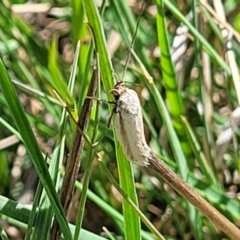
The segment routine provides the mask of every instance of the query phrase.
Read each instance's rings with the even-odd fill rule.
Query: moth
[[[145,138],[143,122],[143,119],[140,102],[137,93],[133,90],[126,87],[123,82],[118,82],[110,91],[113,95],[115,100],[114,102],[114,107],[113,111],[114,115],[114,126],[118,140],[123,149],[124,153],[129,160],[141,166],[147,166],[151,157],[151,149],[147,144]]]
[[[147,144],[145,138],[143,126],[143,120],[140,102],[136,92],[124,86],[124,82],[118,82],[109,92],[113,94],[115,101],[113,102],[114,106],[113,113],[115,115],[114,120],[114,125],[117,137],[121,146],[122,146],[124,153],[129,160],[141,166],[147,166],[159,173],[163,180],[169,184],[172,188],[184,197],[198,209],[219,229],[223,231],[234,239],[239,239],[240,233],[239,229],[197,193],[161,160],[153,153]]]

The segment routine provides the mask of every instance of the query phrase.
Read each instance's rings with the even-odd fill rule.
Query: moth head
[[[126,87],[125,87],[123,82],[121,81],[119,82],[117,82],[114,87],[110,90],[108,92],[113,94],[115,100],[118,101],[121,95],[125,93],[123,92],[126,92]]]

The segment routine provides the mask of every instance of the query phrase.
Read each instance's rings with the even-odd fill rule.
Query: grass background
[[[93,148],[86,144],[84,150],[75,191],[67,219],[63,212],[57,193],[61,187],[66,161],[76,128],[53,93],[53,89],[57,90],[61,97],[66,101],[74,117],[78,116],[86,96],[94,64],[93,49],[97,49],[100,77],[97,98],[112,100],[110,95],[105,92],[114,86],[114,72],[121,80],[125,64],[141,10],[142,3],[123,1],[72,1],[41,1],[42,5],[29,5],[21,1],[5,1],[0,3],[0,57],[0,103],[0,208],[1,226],[0,230],[2,239],[41,239],[48,236],[54,213],[58,220],[65,239],[118,239],[223,239],[227,239],[225,235],[216,229],[184,199],[173,191],[152,171],[130,164],[125,158],[111,128],[107,130],[107,122],[111,109],[107,104],[94,102],[87,134],[90,139],[100,140],[94,150],[101,154],[103,160],[99,163],[91,152]],[[239,218],[238,183],[239,185],[238,106],[240,101],[239,92],[239,31],[238,1],[216,2],[212,7],[198,1],[179,1],[175,3],[158,1],[146,1],[141,17],[133,49],[138,57],[132,57],[123,80],[135,84],[127,85],[137,91],[142,104],[147,141],[153,150],[158,155],[205,198],[233,222],[238,224]],[[138,205],[142,213],[136,212],[127,198],[122,198],[113,179],[118,181],[125,193]],[[74,53],[79,39],[81,42],[80,51]],[[231,31],[232,37],[226,36],[226,30]],[[149,219],[153,226],[145,219]]]

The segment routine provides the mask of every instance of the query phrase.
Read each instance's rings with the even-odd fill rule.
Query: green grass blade
[[[42,230],[42,225],[37,223],[39,222],[34,220],[37,219],[39,211],[38,213],[37,208],[40,200],[40,198],[43,188],[41,182],[39,182],[37,187],[33,202],[31,213],[30,212],[28,223],[26,232],[24,240],[30,240],[31,238],[32,231],[34,232],[33,235],[34,239],[38,240],[40,236],[47,236],[47,232],[46,234],[43,228]],[[38,233],[40,229],[41,233],[41,234],[36,235],[35,233],[38,231]],[[34,235],[35,234],[35,237]]]
[[[100,66],[100,71],[103,81],[103,83],[106,89],[109,89],[113,87],[113,70],[109,55],[108,54],[106,46],[106,42],[103,31],[103,27],[101,21],[96,5],[94,1],[87,1],[83,1],[83,2],[88,19],[90,27],[94,34],[96,49],[98,53]],[[118,142],[115,135],[115,146],[117,146],[117,158],[119,173],[120,183],[121,187],[125,190],[127,194],[136,204],[137,200],[136,192],[134,186],[134,180],[130,164],[126,159],[122,152],[122,150],[119,146]],[[125,220],[125,239],[140,239],[140,219],[138,215],[124,199],[123,201],[123,208]]]
[[[161,114],[169,135],[169,140],[173,149],[175,158],[179,163],[179,170],[180,174],[185,181],[187,179],[188,169],[187,163],[184,155],[175,132],[173,128],[172,122],[167,111],[163,100],[155,86],[153,84],[151,89],[154,98],[158,108],[159,113]],[[168,48],[168,44],[166,41],[165,44],[160,44],[163,45],[163,51],[165,50],[162,55],[167,55],[161,57],[161,65],[163,68],[163,77],[165,82],[167,81],[168,86],[167,89],[169,88],[169,92],[173,89],[175,90],[173,95],[170,99],[174,105],[174,103],[179,107],[173,111],[174,115],[173,117],[177,116],[179,119],[183,111],[182,105],[177,88],[174,70],[171,62]],[[159,41],[163,38],[163,39],[167,39],[166,35],[166,31],[164,31],[165,26],[163,16],[162,1],[158,0],[158,12],[157,21],[159,25],[158,27]],[[174,126],[178,129],[180,127]]]
[[[76,106],[73,96],[70,93],[65,82],[64,83],[64,78],[61,73],[60,70],[60,69],[57,63],[59,58],[57,50],[58,49],[57,42],[57,37],[55,36],[52,40],[50,46],[49,53],[49,57],[48,59],[49,63],[49,67],[53,81],[53,85],[55,88],[55,89],[59,94],[66,102],[74,117],[76,118],[77,115]]]
[[[106,40],[104,34],[103,26],[102,25],[100,16],[95,2],[91,0],[92,1],[83,0],[83,3],[90,27],[93,32],[93,36],[95,40],[95,47],[99,57],[100,73],[103,80],[104,87],[108,90],[112,88],[114,84],[114,72],[110,58],[107,51]]]
[[[9,240],[9,239],[6,233],[2,227],[1,226],[0,224],[0,236],[2,240]]]
[[[181,120],[180,116],[184,114],[184,110],[183,105],[175,72],[171,57],[170,49],[169,45],[168,34],[165,22],[164,12],[163,10],[162,1],[157,0],[157,6],[158,12],[156,20],[157,20],[157,28],[159,48],[161,49],[160,65],[162,70],[163,80],[163,84],[166,90],[166,98],[173,123],[173,125],[178,136],[183,150],[186,155],[190,155],[191,152],[188,146],[188,143],[185,134],[184,127]]]
[[[118,143],[117,154],[117,159],[119,174],[120,185],[124,190],[127,195],[131,198],[136,205],[138,205],[137,197],[134,182],[134,175],[133,175],[131,163],[127,160],[121,149],[119,144]],[[123,197],[123,211],[124,215],[125,239],[134,239],[135,236],[137,238],[135,239],[140,239],[140,219],[138,215],[132,208],[127,201]],[[115,142],[117,142],[117,140],[115,137]]]

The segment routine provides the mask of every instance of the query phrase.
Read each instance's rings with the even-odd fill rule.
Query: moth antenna
[[[116,73],[114,71],[114,77],[116,78],[117,82],[121,82]]]
[[[139,27],[141,16],[142,15],[145,4],[143,3],[141,7],[141,10],[139,15],[138,16],[137,24],[136,27],[133,37],[131,44],[129,49],[131,50],[129,52],[126,60],[124,69],[122,77],[122,81],[123,83],[124,76],[126,72],[128,66],[128,62],[129,63],[132,52],[131,49],[133,49],[133,47],[137,34],[137,32]]]
[[[136,86],[137,88],[138,84],[136,83],[125,81],[124,83],[126,84],[130,84]]]

